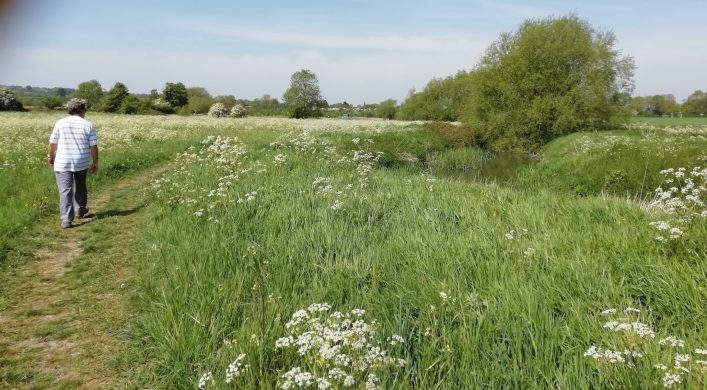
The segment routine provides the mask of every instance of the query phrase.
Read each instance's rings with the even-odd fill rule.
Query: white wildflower
[[[228,367],[226,371],[226,376],[225,383],[231,383],[234,378],[238,377],[241,373],[241,369],[242,363],[247,354],[241,353]]]
[[[666,372],[663,377],[663,386],[666,388],[670,388],[674,385],[682,382],[682,379],[680,375],[669,372]]]
[[[208,371],[201,376],[198,382],[198,387],[199,389],[203,389],[212,382],[212,372]]]

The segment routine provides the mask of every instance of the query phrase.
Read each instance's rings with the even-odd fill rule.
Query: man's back
[[[96,130],[90,122],[76,115],[73,115],[57,121],[50,137],[50,143],[57,144],[57,148],[56,157],[54,163],[54,171],[61,172],[75,172],[88,169],[90,164],[90,146],[97,145],[97,141]]]

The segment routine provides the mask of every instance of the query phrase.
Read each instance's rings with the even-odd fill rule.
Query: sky
[[[229,95],[250,100],[268,94],[280,101],[293,73],[304,68],[316,73],[322,94],[328,102],[373,103],[391,98],[402,102],[411,89],[421,90],[434,77],[443,78],[474,67],[486,49],[502,33],[515,31],[525,19],[576,14],[597,29],[613,31],[618,39],[616,46],[624,55],[632,56],[636,64],[634,95],[673,94],[680,102],[697,89],[707,90],[707,2],[690,0],[660,1],[647,0],[541,1],[443,0],[251,1],[190,1],[0,0],[0,85],[24,85],[74,88],[82,81],[97,79],[106,90],[120,80],[134,93],[147,93],[152,89],[162,90],[166,82],[182,82],[188,87],[204,87],[213,95]]]

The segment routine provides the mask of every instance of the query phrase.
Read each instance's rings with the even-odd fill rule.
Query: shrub
[[[231,108],[230,112],[230,116],[234,118],[243,118],[247,116],[247,112],[244,106],[240,105],[241,104],[236,104]]]
[[[13,91],[7,88],[0,88],[0,111],[25,111],[23,105],[17,100]]]
[[[210,108],[208,112],[208,116],[218,118],[224,117],[227,115],[227,111],[226,106],[222,103],[214,103]]]

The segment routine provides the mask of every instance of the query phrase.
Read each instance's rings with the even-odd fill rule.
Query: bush
[[[244,106],[240,105],[241,104],[236,104],[231,108],[230,112],[230,116],[234,118],[243,118],[247,116],[247,112]]]
[[[151,104],[152,108],[153,109],[161,113],[166,114],[174,114],[175,112],[174,108],[169,105],[169,103],[159,98],[158,99],[154,99]]]
[[[224,117],[227,115],[227,111],[226,106],[222,103],[214,103],[210,108],[208,112],[208,116],[218,118]]]
[[[13,91],[7,88],[0,88],[0,111],[25,111],[23,105],[17,100]]]
[[[61,98],[57,96],[45,96],[42,100],[41,102],[44,107],[51,110],[56,108],[58,107],[62,107],[64,103],[62,98]]]

